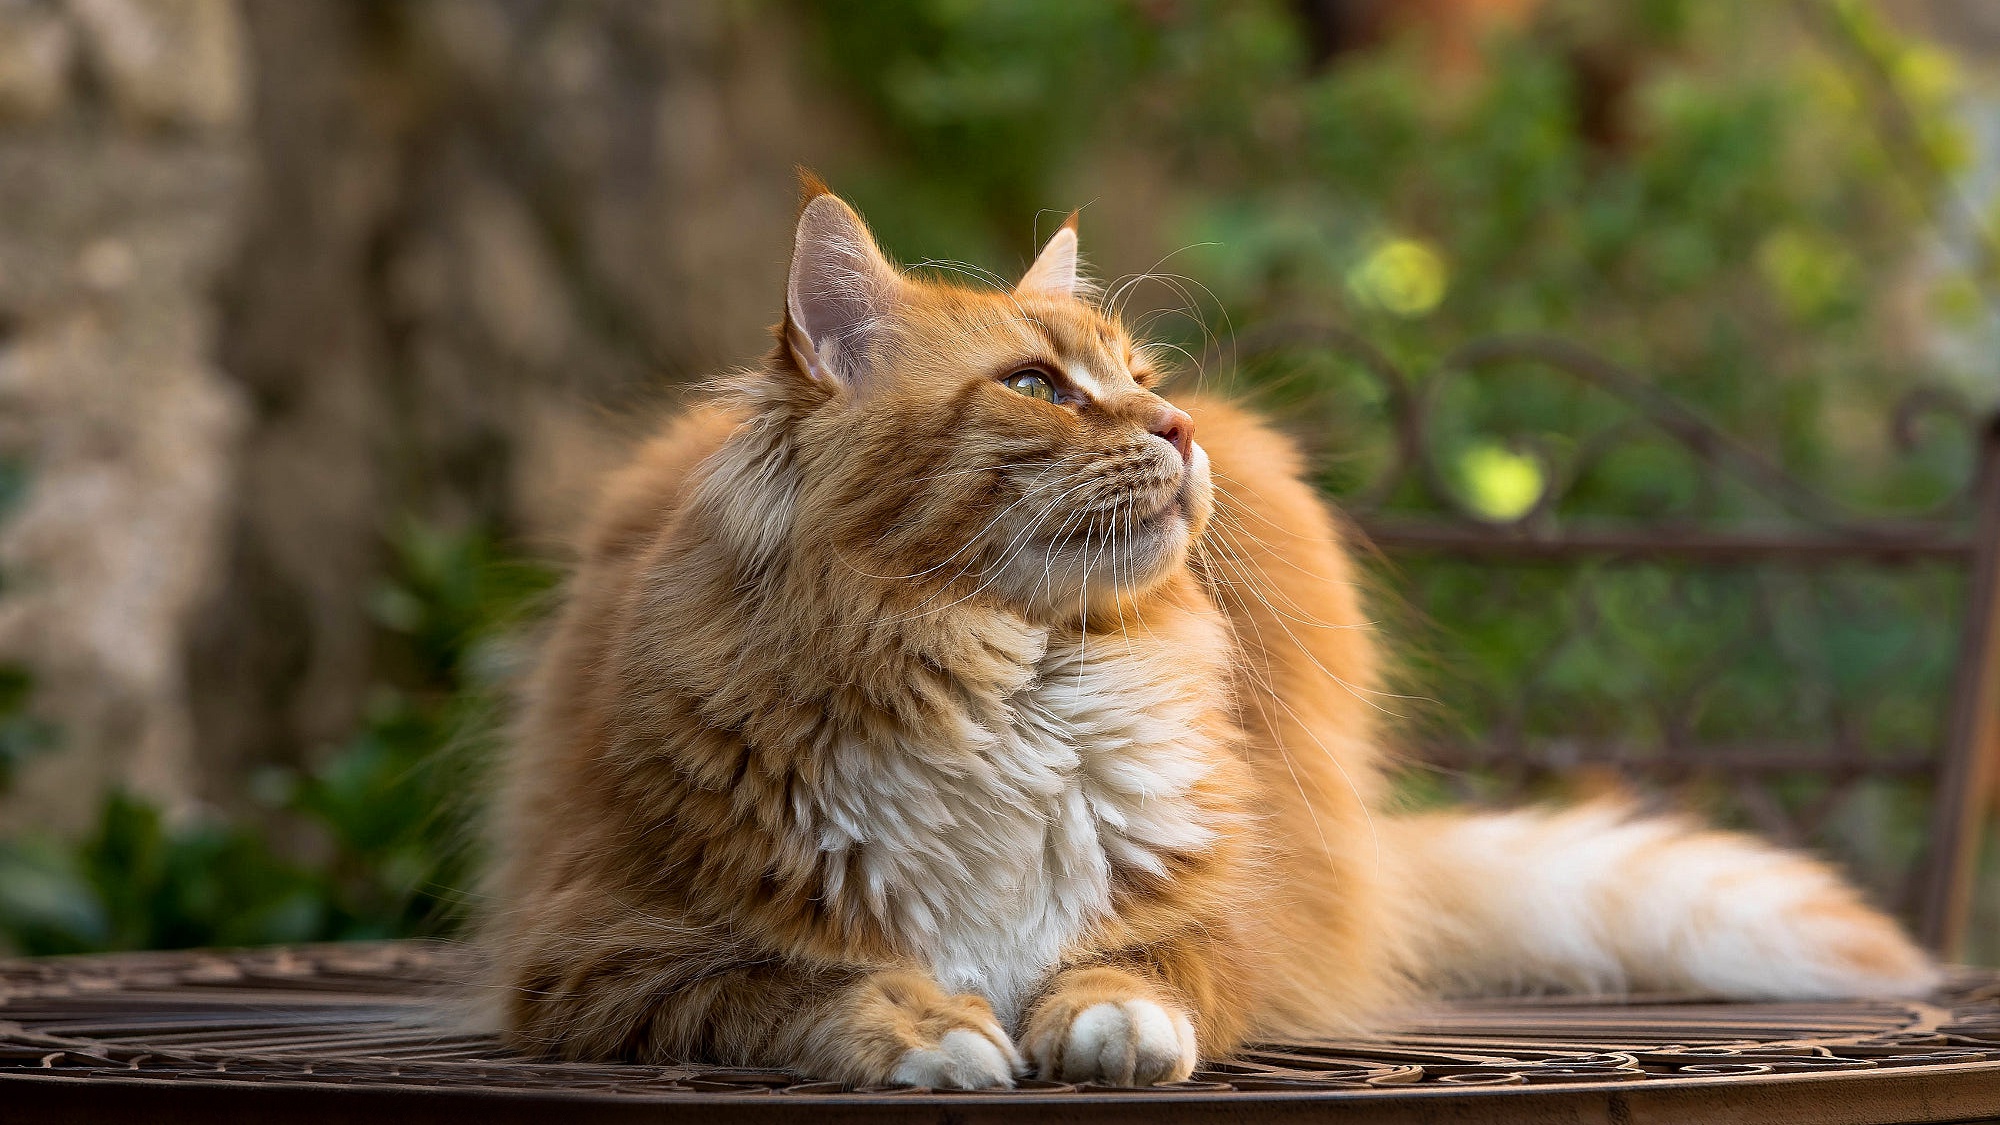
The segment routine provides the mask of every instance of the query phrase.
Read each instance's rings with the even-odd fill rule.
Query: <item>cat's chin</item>
[[[1115,580],[1101,583],[1093,575],[1092,592],[1094,597],[1120,598],[1143,594],[1185,565],[1193,539],[1187,504],[1181,500],[1177,500],[1150,520],[1147,529],[1133,535],[1123,550]]]
[[[1187,499],[1175,498],[1145,518],[1121,528],[1114,545],[1108,551],[1101,542],[1091,549],[1075,545],[1037,561],[1032,574],[1025,576],[1024,606],[1033,616],[1074,617],[1086,603],[1093,612],[1113,612],[1118,604],[1144,596],[1184,566],[1194,538]]]
[[[1184,564],[1191,539],[1185,502],[1177,499],[1157,512],[1125,537],[1118,552],[1117,573],[1102,583],[1103,591],[1125,593],[1142,592]],[[1092,575],[1092,586],[1098,586],[1098,575]]]

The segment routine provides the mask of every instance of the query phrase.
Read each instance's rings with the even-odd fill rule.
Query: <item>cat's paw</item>
[[[1041,1077],[1069,1082],[1089,1082],[1129,1086],[1181,1081],[1190,1076],[1197,1062],[1196,1038],[1190,1018],[1179,1008],[1141,996],[1084,1003],[1057,1001],[1037,1012],[1023,1041],[1027,1053]]]
[[[945,1089],[979,1089],[1011,1086],[1016,1075],[1026,1070],[1022,1060],[1005,1032],[993,1020],[983,1020],[945,1029],[933,1045],[910,1048],[903,1054],[890,1078],[894,1083]]]
[[[809,1073],[857,1085],[891,1083],[946,1089],[980,1089],[1009,1086],[1027,1069],[988,1002],[977,995],[945,993],[927,974],[906,970],[885,970],[869,975],[844,996],[832,1012],[834,1019],[809,1034],[805,1043],[827,1052],[803,1056],[795,1065]]]

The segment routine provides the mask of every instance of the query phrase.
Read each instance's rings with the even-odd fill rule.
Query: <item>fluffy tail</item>
[[[1705,830],[1680,819],[1637,816],[1623,803],[1605,801],[1559,811],[1534,810],[1497,814],[1440,813],[1404,817],[1393,824],[1412,869],[1404,873],[1415,902],[1424,977],[1450,993],[1475,994],[1545,990],[1716,994],[1734,998],[1820,998],[1921,995],[1937,984],[1937,970],[1890,918],[1864,903],[1854,888],[1823,863],[1739,834]]]

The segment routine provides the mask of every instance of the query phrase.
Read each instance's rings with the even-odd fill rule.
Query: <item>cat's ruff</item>
[[[1171,855],[1203,851],[1224,828],[1214,812],[1188,799],[1190,788],[1213,772],[1209,758],[1187,742],[1184,732],[1199,718],[1185,702],[1227,672],[1159,646],[1131,646],[1132,620],[1122,631],[1095,635],[1038,630],[1040,658],[1021,669],[1024,678],[983,701],[981,729],[965,739],[977,760],[932,767],[911,747],[909,769],[858,772],[853,784],[823,798],[820,849],[836,857],[857,856],[862,877],[885,889],[882,921],[898,929],[946,990],[983,995],[1007,1027],[1016,1027],[1035,986],[1111,910],[1113,866],[1164,876]],[[835,747],[831,755],[869,756],[869,749]]]

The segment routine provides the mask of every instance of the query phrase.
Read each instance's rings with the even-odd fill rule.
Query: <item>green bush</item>
[[[0,942],[26,954],[447,934],[463,916],[475,880],[476,820],[484,768],[503,723],[505,686],[517,663],[523,632],[554,576],[546,568],[504,555],[484,534],[451,535],[412,525],[395,539],[396,578],[378,590],[371,607],[385,637],[382,675],[360,729],[346,745],[309,772],[265,771],[251,786],[264,815],[233,820],[212,817],[171,824],[152,806],[119,792],[107,797],[95,829],[77,845],[35,835],[0,840]],[[8,725],[0,712],[0,746]]]

